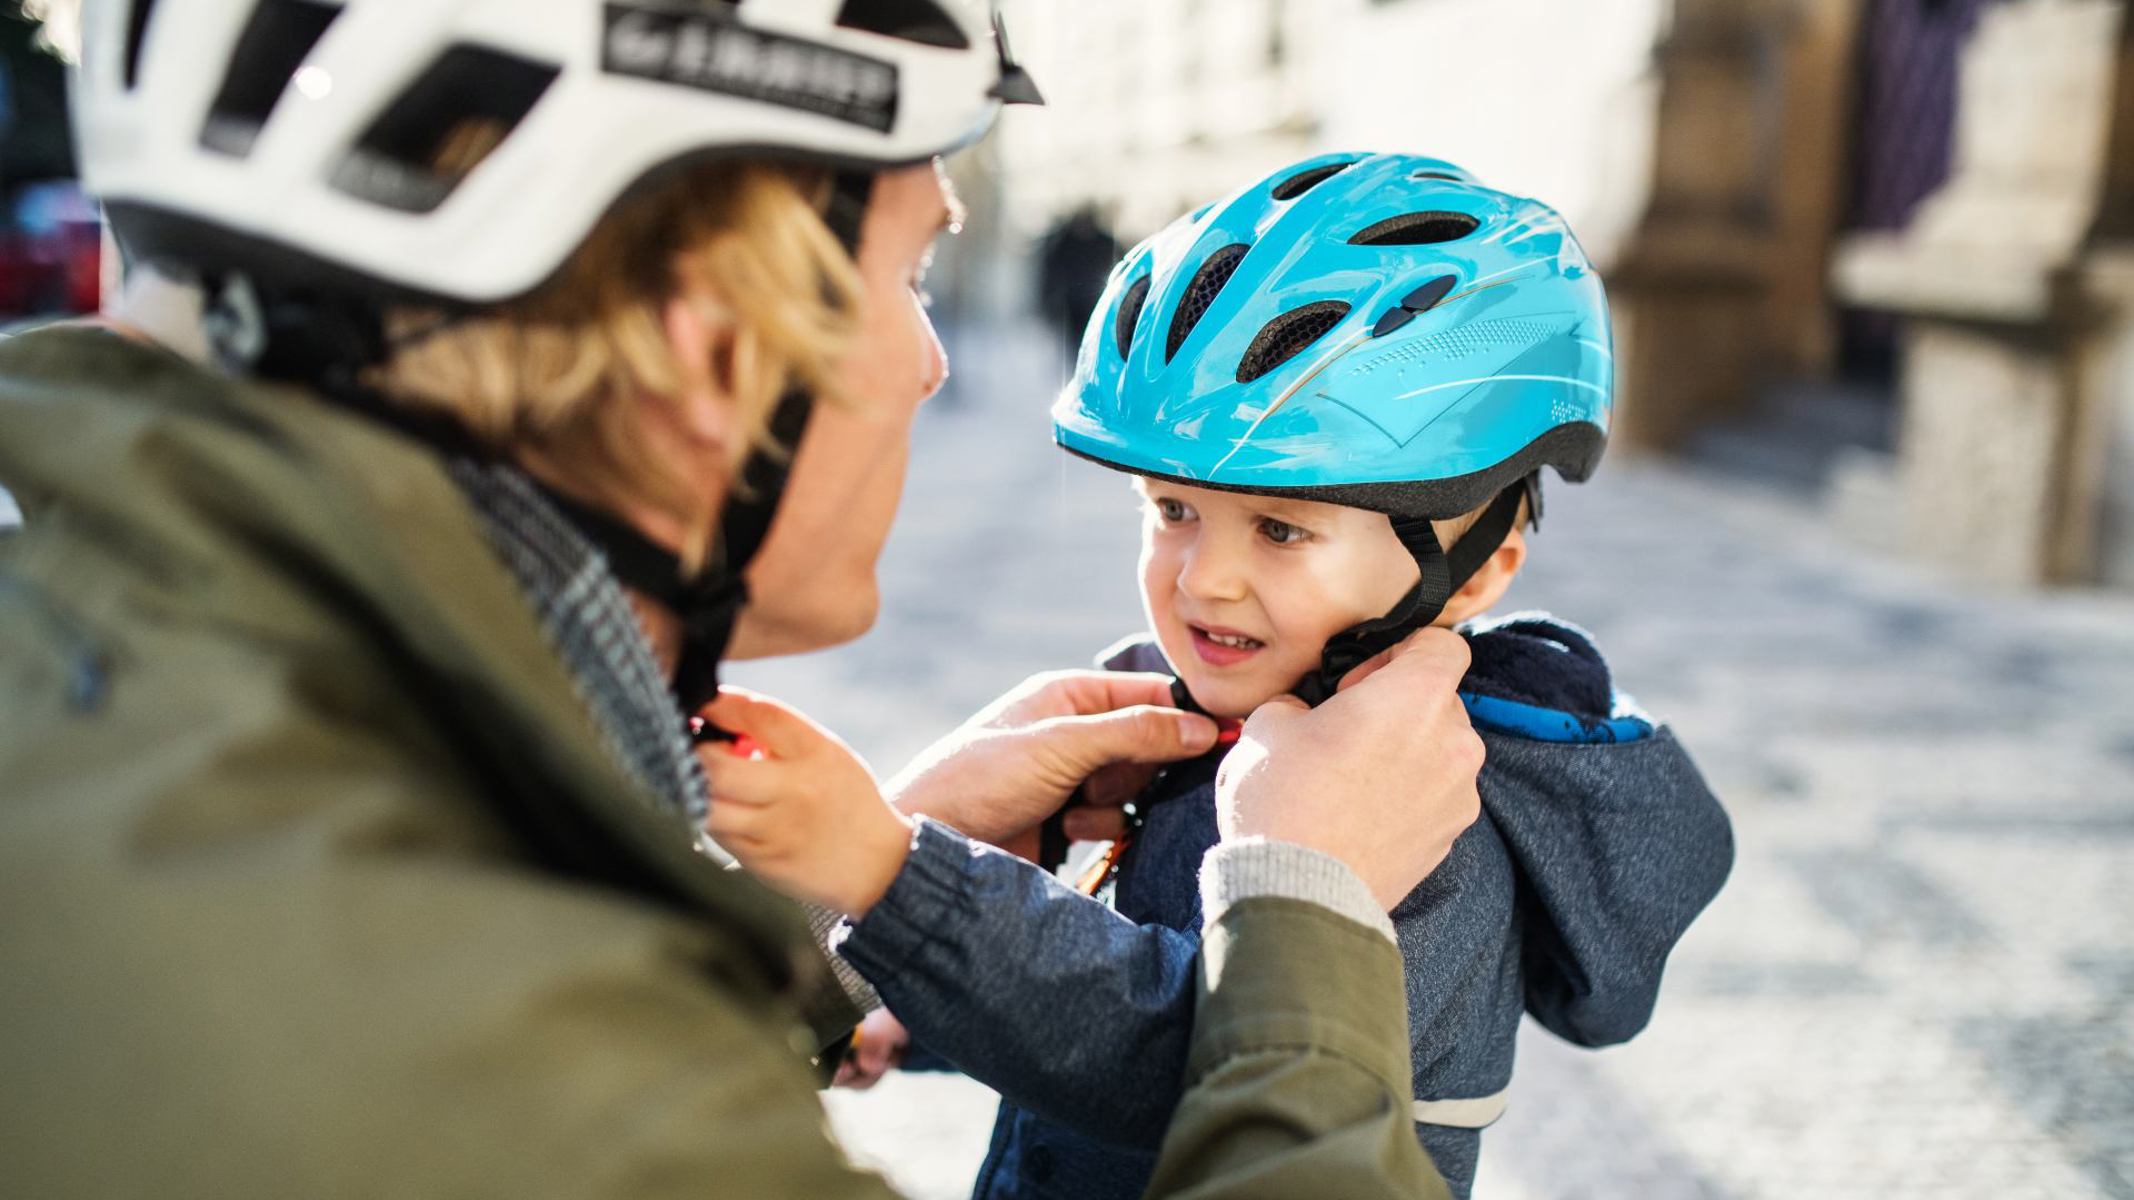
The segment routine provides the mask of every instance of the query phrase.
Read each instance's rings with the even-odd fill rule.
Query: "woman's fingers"
[[[1063,702],[1066,714],[1094,715],[1137,706],[1172,707],[1172,678],[1162,674],[1101,671],[1075,671],[1056,674],[1052,685]]]
[[[1119,808],[1072,808],[1063,813],[1063,827],[1067,837],[1073,841],[1115,841],[1124,837],[1127,830],[1127,818]]]
[[[1160,764],[1197,756],[1213,748],[1217,735],[1216,723],[1209,718],[1163,706],[1141,705],[1085,716],[1053,718],[1034,727],[1033,732],[1051,739],[1052,747],[1076,768],[1075,775],[1085,778],[1106,766],[1121,762]]]
[[[1115,763],[1099,769],[1086,780],[1080,792],[1081,803],[1094,808],[1117,808],[1129,802],[1145,788],[1161,768],[1156,764],[1138,763]]]
[[[1143,705],[1171,706],[1171,678],[1160,674],[1088,670],[1044,672],[1027,679],[980,713],[975,721],[990,728],[1017,728],[1050,718],[1099,714],[1122,708]]]
[[[1420,654],[1434,663],[1452,663],[1463,673],[1469,660],[1467,644],[1464,638],[1444,629],[1428,628],[1412,633],[1400,643],[1357,666],[1344,676],[1336,690],[1345,690],[1364,681],[1399,658]]]

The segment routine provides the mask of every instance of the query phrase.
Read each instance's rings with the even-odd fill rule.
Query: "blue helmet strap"
[[[1299,683],[1292,693],[1314,708],[1335,694],[1342,679],[1352,670],[1435,621],[1451,598],[1495,553],[1516,523],[1521,501],[1530,495],[1527,479],[1504,489],[1448,552],[1441,547],[1432,522],[1424,517],[1393,515],[1389,517],[1397,537],[1413,557],[1421,572],[1419,581],[1386,616],[1353,627],[1330,638],[1318,668]]]

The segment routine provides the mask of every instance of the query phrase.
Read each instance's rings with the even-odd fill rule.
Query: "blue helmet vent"
[[[1353,162],[1338,162],[1308,169],[1292,175],[1278,183],[1271,191],[1272,198],[1278,201],[1287,201],[1295,199],[1319,184],[1352,166]]]
[[[1351,237],[1348,244],[1362,246],[1400,246],[1440,244],[1459,240],[1475,232],[1480,223],[1475,217],[1453,212],[1421,212],[1401,215],[1378,222]]]
[[[1303,306],[1276,317],[1260,330],[1241,359],[1236,376],[1238,383],[1250,383],[1268,374],[1303,351],[1337,325],[1351,310],[1349,303],[1328,301]]]
[[[1538,469],[1552,466],[1566,481],[1584,480],[1602,454],[1613,413],[1613,342],[1604,285],[1559,213],[1540,202],[1488,186],[1452,163],[1431,156],[1337,152],[1298,158],[1223,196],[1197,220],[1174,222],[1128,253],[1113,273],[1053,412],[1055,437],[1067,451],[1122,470],[1239,493],[1309,498],[1415,518],[1440,518],[1486,506]]]
[[[1127,289],[1120,301],[1114,324],[1114,341],[1121,359],[1125,358],[1131,349],[1135,328],[1144,305],[1151,285],[1151,276],[1144,275]]]
[[[1209,256],[1189,284],[1171,323],[1167,342],[1166,361],[1174,357],[1178,350],[1235,272],[1248,251],[1248,245],[1236,244],[1218,249]]]

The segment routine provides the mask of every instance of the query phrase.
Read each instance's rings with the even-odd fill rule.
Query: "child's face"
[[[1143,478],[1135,482],[1144,502],[1141,585],[1150,628],[1197,700],[1215,716],[1241,718],[1268,700],[1292,690],[1319,662],[1330,636],[1388,612],[1419,579],[1419,570],[1383,514],[1331,504],[1211,491]]]

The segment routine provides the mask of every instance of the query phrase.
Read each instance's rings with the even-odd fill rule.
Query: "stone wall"
[[[1854,303],[1899,313],[1907,319],[1898,473],[1907,542],[1913,554],[1985,583],[2089,582],[2099,574],[2099,509],[2108,481],[2099,439],[2111,435],[2107,416],[2125,403],[2111,393],[2124,378],[2108,365],[2134,308],[2084,285],[2104,186],[2117,89],[2124,0],[2015,0],[1987,9],[1963,62],[1956,163],[1950,180],[1903,233],[1856,237],[1842,249],[1833,276],[1838,295]]]

